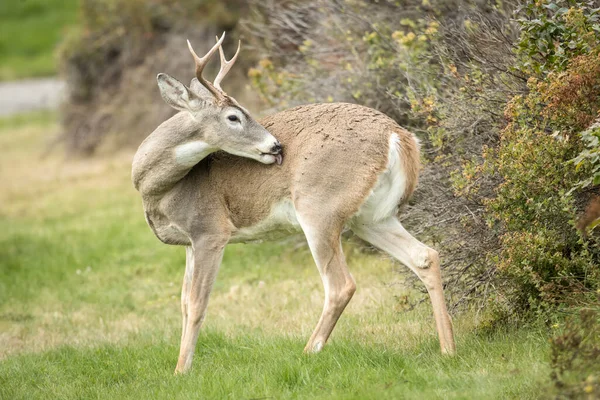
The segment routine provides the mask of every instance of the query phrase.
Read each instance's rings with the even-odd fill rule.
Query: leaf
[[[564,53],[564,48],[562,46],[558,45],[556,49],[556,55],[559,56],[564,56],[565,52]]]
[[[588,227],[589,230],[593,230],[594,228],[600,224],[600,217],[589,224]]]

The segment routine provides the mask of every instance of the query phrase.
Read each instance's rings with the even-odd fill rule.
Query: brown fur
[[[576,225],[576,227],[582,234],[585,238],[587,235],[587,228],[600,217],[600,196],[594,196],[589,202],[583,214],[579,219]]]

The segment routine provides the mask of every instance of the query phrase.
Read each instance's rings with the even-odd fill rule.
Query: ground
[[[52,109],[58,108],[64,96],[65,90],[65,85],[63,81],[57,78],[42,78],[40,79],[21,80],[13,82],[0,82],[0,117],[8,116],[17,113],[37,110]]]
[[[179,291],[184,269],[184,249],[160,244],[145,223],[140,199],[130,183],[131,150],[84,160],[66,158],[56,149],[48,154],[48,143],[57,135],[56,114],[47,112],[0,119],[0,358],[0,399],[62,398],[311,398],[538,398],[549,382],[549,346],[547,329],[535,326],[486,332],[477,328],[477,314],[466,312],[454,316],[458,356],[441,356],[429,302],[407,311],[405,299],[422,299],[424,294],[411,292],[402,283],[401,266],[390,261],[386,256],[361,252],[353,243],[343,243],[358,289],[322,354],[305,355],[301,352],[321,312],[323,293],[321,282],[306,245],[299,241],[228,246],[208,310],[208,316],[199,339],[193,370],[186,376],[174,376],[180,332]]]

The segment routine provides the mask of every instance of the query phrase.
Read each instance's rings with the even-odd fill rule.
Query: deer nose
[[[276,154],[281,153],[282,149],[282,147],[279,141],[277,141],[273,146],[270,151],[272,154]]]

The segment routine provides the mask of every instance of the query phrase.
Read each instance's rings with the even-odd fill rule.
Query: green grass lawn
[[[56,61],[54,55],[55,48],[62,38],[68,26],[75,24],[77,18],[79,0],[2,0],[0,4],[0,80],[12,80],[21,78],[54,75],[56,71]]]
[[[129,182],[131,152],[124,151],[111,157],[67,161],[59,155],[42,156],[56,129],[52,114],[37,114],[27,123],[22,117],[0,122],[0,261],[0,399],[160,398],[307,398],[393,398],[539,398],[549,383],[549,356],[548,331],[532,327],[486,334],[477,329],[474,315],[468,313],[454,316],[458,356],[441,357],[428,301],[410,311],[404,310],[402,296],[421,297],[402,286],[401,268],[383,256],[364,254],[348,242],[344,245],[358,289],[322,354],[305,355],[301,352],[321,312],[323,294],[320,279],[306,246],[295,242],[228,246],[213,294],[190,375],[174,377],[180,334],[179,288],[184,268],[184,249],[160,244],[145,224],[139,197]]]

